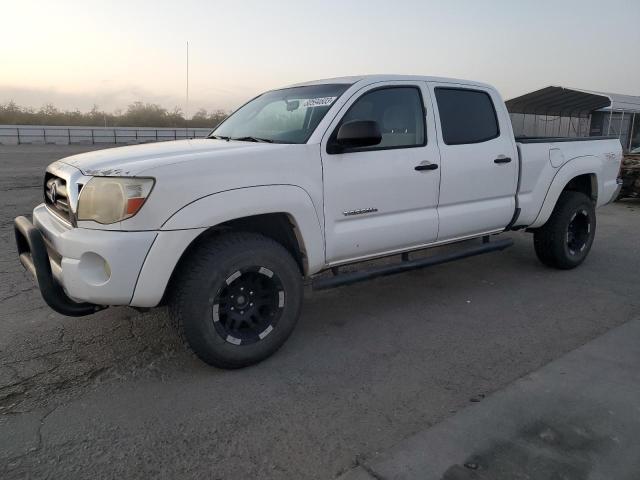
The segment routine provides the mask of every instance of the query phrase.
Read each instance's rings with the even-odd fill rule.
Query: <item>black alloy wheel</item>
[[[591,232],[591,228],[589,214],[586,209],[582,209],[575,212],[571,218],[567,230],[566,240],[569,254],[574,256],[584,251]]]
[[[274,272],[263,266],[253,266],[238,270],[228,277],[217,293],[212,308],[212,316],[215,328],[218,334],[228,342],[237,345],[244,345],[254,343],[263,339],[273,331],[277,324],[285,305],[285,293],[282,283],[279,278]]]

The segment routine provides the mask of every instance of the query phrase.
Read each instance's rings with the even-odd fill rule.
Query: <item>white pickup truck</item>
[[[193,351],[206,362],[226,369],[257,363],[277,350],[289,336],[300,314],[304,284],[321,289],[506,248],[512,240],[491,238],[501,232],[525,228],[533,234],[536,254],[544,264],[564,270],[578,266],[591,249],[596,226],[595,209],[615,199],[622,153],[617,138],[514,138],[508,112],[498,92],[489,85],[469,81],[419,76],[364,76],[315,81],[267,92],[244,104],[206,138],[114,148],[77,155],[52,163],[44,176],[44,203],[34,208],[32,221],[22,216],[14,221],[20,261],[36,278],[44,300],[61,314],[81,316],[115,305],[147,308],[167,303]],[[410,257],[412,251],[475,238],[480,240],[443,255]],[[339,266],[398,254],[399,262],[341,273]],[[333,275],[316,275],[330,269]]]

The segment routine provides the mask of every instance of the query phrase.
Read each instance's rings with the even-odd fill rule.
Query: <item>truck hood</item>
[[[58,161],[75,167],[81,170],[83,174],[91,176],[135,176],[145,170],[186,161],[207,156],[233,152],[234,154],[241,153],[237,150],[245,150],[255,152],[259,150],[269,148],[271,144],[239,141],[230,141],[211,139],[195,139],[153,143],[112,148],[78,154]]]

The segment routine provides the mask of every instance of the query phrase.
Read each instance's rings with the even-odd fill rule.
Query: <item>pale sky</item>
[[[213,0],[131,1],[110,0],[56,1],[2,0],[0,7],[0,104],[12,99],[22,105],[38,107],[47,102],[66,109],[89,110],[94,103],[109,111],[139,100],[185,109],[185,42],[190,44],[190,113],[198,107],[229,110],[262,91],[305,80],[371,73],[397,73],[457,77],[493,83],[506,99],[551,84],[640,96],[640,0],[466,0],[453,1],[403,0],[314,0],[217,1]]]

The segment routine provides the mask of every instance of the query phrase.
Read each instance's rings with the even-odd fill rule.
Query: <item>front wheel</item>
[[[173,317],[181,328],[190,348],[205,362],[221,368],[240,368],[259,362],[279,349],[292,332],[300,313],[303,294],[302,277],[299,267],[288,251],[281,245],[273,240],[254,233],[229,232],[201,241],[192,251],[181,267],[174,285],[175,291],[170,306]]]
[[[590,250],[594,240],[596,225],[595,209],[593,203],[589,197],[581,192],[566,191],[561,194],[555,207],[547,223],[534,231],[534,247],[539,260],[548,266],[560,269],[573,269],[583,262]]]

